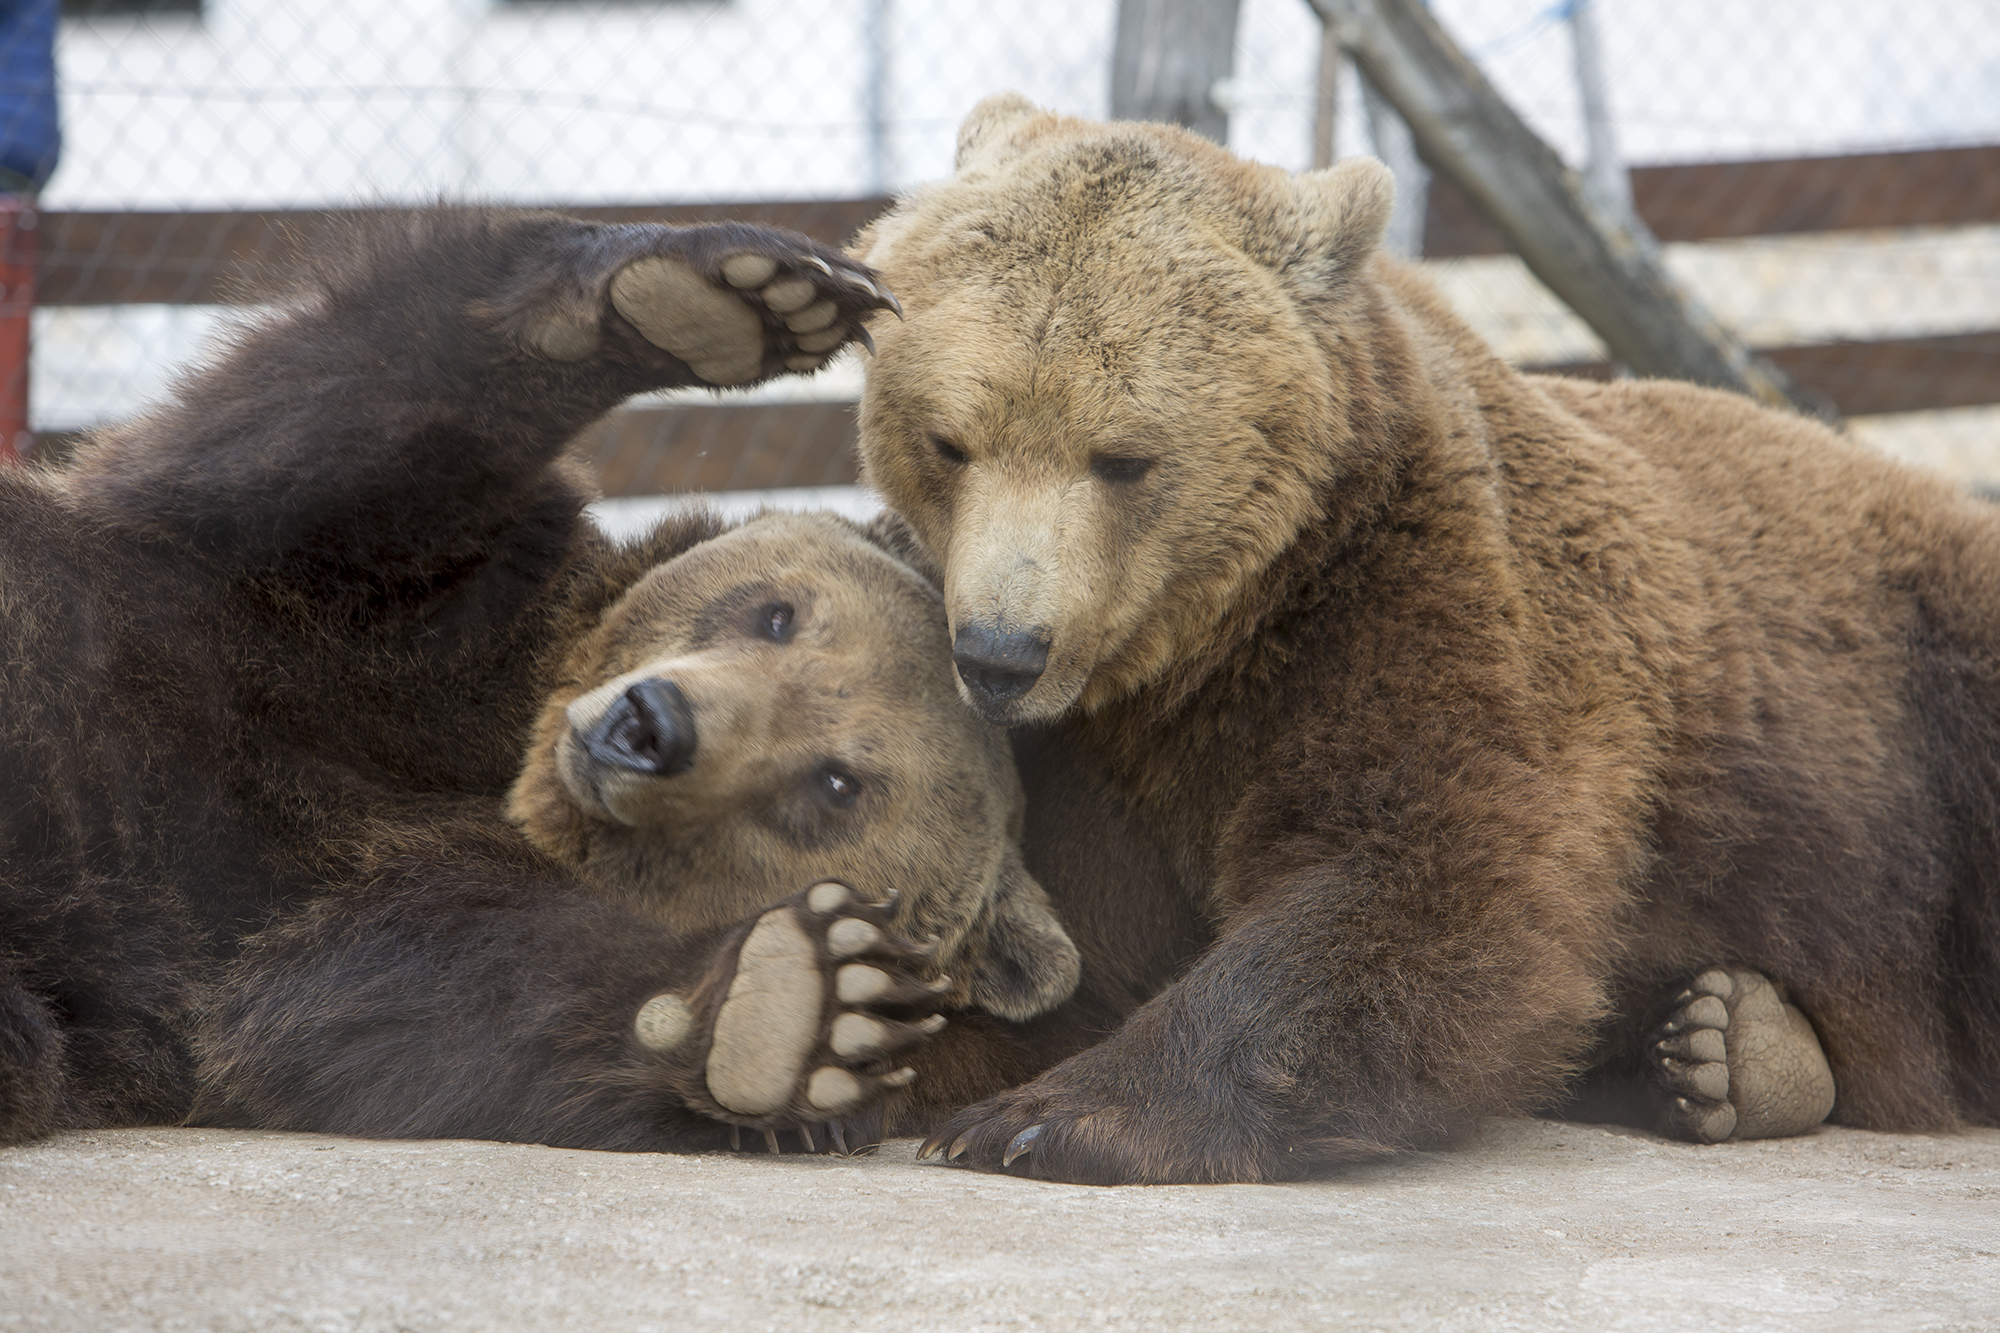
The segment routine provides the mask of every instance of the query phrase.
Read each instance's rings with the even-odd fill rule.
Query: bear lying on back
[[[908,323],[882,327],[861,410],[865,472],[940,562],[963,691],[995,723],[1049,725],[1107,778],[1216,910],[1217,942],[1102,1044],[955,1119],[932,1142],[977,1164],[1085,1181],[1253,1180],[1447,1137],[1481,1115],[1526,1111],[1561,1095],[1575,1071],[1637,1054],[1657,1001],[1693,978],[1647,1052],[1676,1132],[1709,1139],[1811,1122],[1829,1087],[1813,1079],[1798,1119],[1769,1120],[1735,1080],[1741,1048],[1801,1030],[1755,973],[1771,977],[1819,1030],[1846,1124],[1906,1129],[2000,1120],[2000,512],[1800,420],[1686,384],[1584,382],[1515,374],[1413,274],[1373,253],[1390,205],[1386,172],[1364,161],[1294,178],[1164,126],[1085,124],[1004,97],[983,102],[962,128],[955,178],[906,197],[858,245],[906,303]]]
[[[729,534],[705,515],[673,521],[627,548],[608,545],[581,511],[592,490],[563,447],[584,424],[635,391],[682,383],[737,384],[816,367],[888,299],[862,269],[801,237],[753,227],[602,227],[536,214],[441,213],[383,220],[322,261],[301,292],[182,384],[169,405],[88,445],[67,471],[0,470],[0,1144],[62,1128],[179,1120],[376,1134],[503,1137],[604,1148],[688,1148],[726,1142],[733,1126],[806,1129],[872,1115],[944,1005],[1024,1016],[1052,1007],[1075,985],[1076,957],[1017,853],[1022,800],[1005,741],[956,700],[936,591],[883,544],[834,517],[765,517]],[[543,738],[571,745],[560,781],[521,755],[540,716]],[[509,828],[501,804],[520,776],[519,806],[546,855]],[[677,793],[684,810],[617,799],[646,784]]]

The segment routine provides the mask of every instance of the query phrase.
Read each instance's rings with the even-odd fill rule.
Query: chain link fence
[[[948,173],[956,122],[980,96],[1010,88],[1067,113],[1106,116],[1119,0],[68,0],[55,43],[64,149],[41,196],[29,404],[37,449],[59,450],[67,433],[138,410],[215,331],[229,286],[330,209],[453,201],[527,203],[619,217],[755,216],[841,241],[895,192]],[[1438,0],[1432,11],[1519,111],[1573,166],[1629,183],[1633,205],[1666,245],[1668,262],[1709,307],[1840,408],[1858,435],[1986,487],[2000,485],[2000,14],[1992,0],[1561,0]],[[1389,114],[1327,45],[1306,0],[1239,0],[1233,73],[1212,89],[1237,152],[1299,170],[1334,153],[1378,152],[1393,162],[1409,202],[1396,243],[1427,265],[1468,319],[1518,364],[1612,374],[1596,337],[1533,278],[1449,185],[1427,181]],[[837,485],[853,480],[851,411],[860,373],[846,363],[813,380],[742,395],[661,397],[611,420],[595,439],[609,494]]]

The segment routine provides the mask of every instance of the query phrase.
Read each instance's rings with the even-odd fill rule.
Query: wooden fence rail
[[[2000,223],[2000,145],[1841,156],[1639,168],[1632,173],[1636,208],[1662,241],[1694,241],[1840,230]],[[217,303],[254,291],[271,265],[348,215],[327,211],[127,213],[49,211],[40,214],[34,299],[49,306]],[[852,407],[839,404],[718,405],[629,410],[598,426],[593,435],[607,495],[838,484],[855,479]],[[1845,341],[1761,349],[1802,385],[1823,394],[1847,416],[2000,403],[2000,329],[1958,335]],[[889,205],[885,197],[838,200],[564,208],[564,212],[599,220],[689,222],[737,219],[790,227],[825,242],[841,244]],[[1429,259],[1502,253],[1498,234],[1445,181],[1431,187],[1424,236]],[[1603,364],[1574,363],[1541,368],[1583,375],[1609,374]]]

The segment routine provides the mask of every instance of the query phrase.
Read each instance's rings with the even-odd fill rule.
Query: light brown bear
[[[1163,125],[1081,123],[1005,96],[982,103],[962,126],[955,177],[904,199],[857,246],[900,295],[908,322],[883,325],[861,411],[865,471],[939,562],[963,694],[995,723],[1047,727],[1110,782],[1210,908],[1217,942],[1105,1042],[954,1118],[930,1143],[979,1166],[1092,1182],[1259,1180],[1449,1137],[1481,1116],[1525,1112],[1561,1099],[1580,1070],[1656,1070],[1675,1131],[1703,1140],[1793,1130],[1818,1119],[1832,1092],[1803,1023],[1757,975],[1770,977],[1819,1029],[1847,1125],[1928,1130],[2000,1117],[2000,512],[1803,420],[1684,383],[1583,381],[1521,375],[1500,362],[1416,275],[1375,253],[1392,192],[1380,165],[1358,160],[1295,178]]]

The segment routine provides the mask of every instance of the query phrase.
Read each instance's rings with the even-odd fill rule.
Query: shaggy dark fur
[[[683,1148],[721,1143],[726,1128],[683,1111],[692,1056],[648,1053],[631,1038],[632,1011],[650,993],[691,984],[729,932],[686,936],[585,895],[571,872],[525,847],[498,814],[555,663],[579,630],[647,570],[719,530],[706,516],[667,523],[640,545],[611,548],[580,513],[590,493],[562,446],[584,424],[635,391],[695,381],[687,365],[638,336],[603,300],[605,278],[640,254],[668,254],[710,271],[728,253],[845,260],[798,237],[751,227],[598,227],[538,214],[440,213],[363,228],[275,315],[183,383],[170,405],[89,445],[68,471],[0,470],[0,1144],[72,1127],[193,1120],[388,1135],[474,1135],[610,1148]],[[551,310],[604,324],[596,354],[566,363],[528,350]],[[846,319],[873,302],[861,288],[827,279]],[[780,332],[762,373],[783,365]]]

